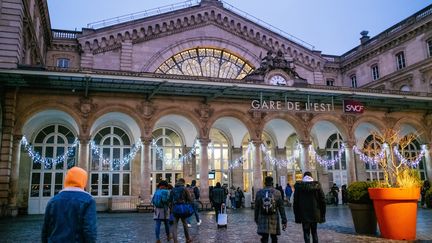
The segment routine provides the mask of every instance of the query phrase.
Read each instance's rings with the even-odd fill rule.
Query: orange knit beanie
[[[83,189],[86,187],[87,181],[88,176],[86,171],[84,169],[77,167],[72,167],[67,173],[65,178],[64,187],[78,187],[82,189]]]

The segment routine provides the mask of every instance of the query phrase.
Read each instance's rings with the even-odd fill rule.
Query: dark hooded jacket
[[[325,222],[326,207],[325,200],[325,196],[320,184],[318,181],[313,181],[309,182],[297,182],[294,187],[294,199],[293,208],[295,216],[295,223],[302,223],[306,222],[311,223],[316,222],[321,223]]]

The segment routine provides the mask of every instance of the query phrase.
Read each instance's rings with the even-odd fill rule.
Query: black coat
[[[325,200],[325,196],[320,184],[317,180],[312,182],[297,182],[294,187],[294,201],[293,206],[295,217],[295,222],[298,223],[306,222],[313,223],[313,222],[324,223],[325,221],[326,205]]]

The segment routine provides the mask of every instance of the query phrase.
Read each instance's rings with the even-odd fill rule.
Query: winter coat
[[[282,225],[287,223],[287,219],[283,202],[282,197],[279,191],[272,187],[266,187],[263,189],[258,191],[255,198],[255,202],[254,219],[257,225],[257,234],[274,234],[279,235],[281,234],[280,219],[281,217],[282,221]],[[262,204],[262,200],[265,196],[266,190],[270,190],[273,198],[274,198],[277,210],[275,214],[268,215],[263,212],[264,210]]]
[[[226,196],[224,189],[221,187],[215,187],[212,192],[212,199],[211,197],[212,202],[219,205],[225,202]]]
[[[52,198],[49,201],[46,207],[41,237],[42,243],[49,242],[96,242],[97,235],[96,212],[96,204],[94,198],[88,193],[83,190],[87,183],[88,173],[80,167],[73,167],[67,172],[64,183],[65,188]]]
[[[325,223],[326,206],[324,193],[321,187],[321,184],[317,181],[312,181],[310,182],[298,182],[295,184],[293,208],[295,216],[295,223],[301,223],[306,222],[311,223],[316,222],[321,223]]]

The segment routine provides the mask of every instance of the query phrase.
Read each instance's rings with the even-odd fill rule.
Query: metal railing
[[[199,5],[200,1],[198,0],[190,0],[182,2],[173,4],[155,8],[134,13],[120,16],[99,21],[94,22],[87,24],[87,28],[97,29],[107,27],[113,25],[122,23],[143,18],[165,13],[177,10],[191,7]]]

